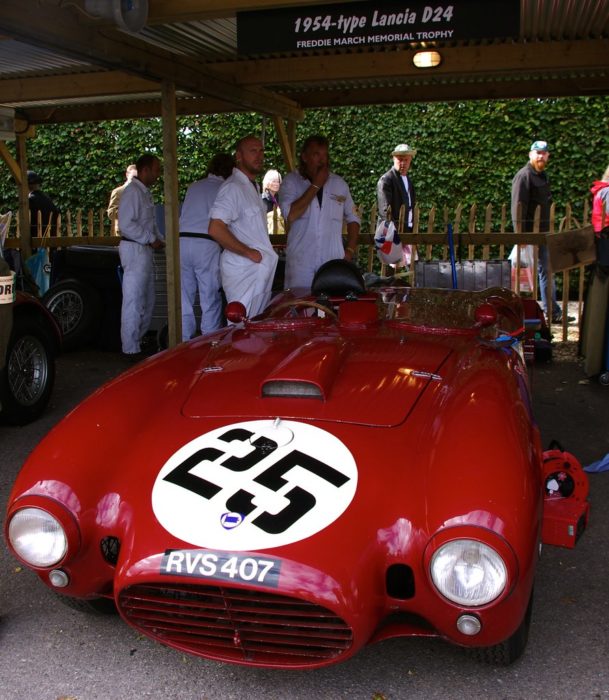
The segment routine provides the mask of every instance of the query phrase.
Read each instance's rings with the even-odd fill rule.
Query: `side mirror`
[[[225,316],[227,320],[231,323],[236,324],[240,323],[247,318],[247,314],[245,306],[240,302],[235,301],[228,303],[225,309]]]

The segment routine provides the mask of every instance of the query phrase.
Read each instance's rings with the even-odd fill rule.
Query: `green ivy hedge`
[[[550,142],[551,156],[548,172],[559,214],[567,201],[573,204],[576,218],[580,215],[592,181],[599,178],[609,163],[609,97],[584,97],[580,98],[436,103],[339,108],[309,111],[297,130],[298,144],[310,133],[321,133],[330,137],[332,169],[348,181],[355,201],[368,211],[374,202],[377,178],[390,167],[392,147],[404,141],[418,150],[411,170],[421,207],[464,207],[509,204],[511,180],[516,171],[526,163],[529,146],[538,137]],[[39,126],[35,138],[28,141],[28,165],[43,177],[43,189],[62,210],[105,208],[111,189],[122,182],[125,166],[145,151],[162,153],[162,127],[160,118],[143,120]],[[267,167],[285,171],[272,121],[255,114],[240,113],[182,117],[178,121],[178,155],[181,196],[190,182],[202,176],[213,153],[231,148],[237,139],[250,132],[265,136]],[[0,211],[17,208],[16,186],[6,167],[0,182]],[[162,201],[162,183],[156,185],[156,201]]]

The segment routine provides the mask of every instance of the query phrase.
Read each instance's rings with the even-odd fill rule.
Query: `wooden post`
[[[32,255],[29,204],[28,200],[29,190],[27,180],[27,162],[26,139],[25,134],[18,134],[16,141],[16,151],[20,169],[19,196],[19,214],[18,219],[20,234],[20,243],[22,258],[23,262]]]
[[[411,274],[411,286],[414,286],[413,282],[415,278],[416,264],[418,257],[418,244],[414,243],[411,246],[410,272]],[[413,234],[419,234],[420,218],[420,212],[419,205],[415,203],[415,207],[413,211]]]
[[[507,213],[507,208],[505,204],[503,204],[501,210],[500,232],[504,234],[506,229]],[[505,256],[505,245],[502,243],[499,250],[499,257],[502,261]]]
[[[546,289],[547,310],[546,313],[549,326],[551,323],[553,312],[552,306],[553,306],[552,294],[553,282],[553,274],[548,254]],[[556,214],[555,203],[552,203],[550,208],[549,233],[555,233],[555,218]],[[536,209],[534,219],[534,226],[533,230],[536,232],[540,232],[540,205]]]
[[[289,173],[296,168],[293,143],[290,143],[290,136],[285,126],[282,118],[277,116],[273,116],[273,120],[283,158]]]
[[[477,206],[476,204],[473,204],[470,209],[469,219],[468,224],[468,233],[475,233],[476,222]],[[474,246],[469,244],[468,249],[468,259],[473,260],[475,256]]]
[[[433,205],[429,212],[428,217],[427,233],[433,233],[435,223],[435,219],[436,209]],[[426,247],[426,261],[430,261],[432,258],[432,245],[428,244]]]
[[[486,206],[485,210],[484,233],[491,233],[492,229],[492,206],[490,203]],[[490,246],[484,244],[482,252],[482,260],[489,260],[490,254]]]
[[[459,240],[460,226],[462,214],[462,204],[459,204],[456,209],[455,214],[455,218],[453,226],[453,241],[455,249],[454,251],[455,255],[455,261],[459,256]],[[445,251],[447,251],[449,247],[445,247]]]
[[[181,306],[181,290],[179,244],[179,213],[177,163],[176,110],[175,83],[164,79],[162,86],[163,157],[164,184],[166,257],[168,315],[168,337],[169,347],[175,346],[182,341]]]
[[[444,214],[443,228],[442,232],[446,233],[448,225],[449,219],[448,208],[445,204],[443,212]],[[442,248],[442,260],[446,260],[448,256],[448,248],[445,244]]]
[[[374,238],[376,230],[377,210],[377,205],[375,204],[371,208],[369,227],[369,240],[367,260],[367,272],[373,272],[374,255],[375,251]]]
[[[516,294],[520,295],[520,278],[521,256],[521,245],[516,245],[516,258],[515,281],[514,290]],[[522,202],[518,202],[517,207],[517,215],[514,228],[516,233],[522,233],[522,212],[523,206]],[[502,211],[502,233],[505,227],[505,204]],[[535,264],[537,260],[537,255],[534,254]],[[534,270],[532,275],[536,277]],[[535,284],[533,284],[534,290],[535,288]]]

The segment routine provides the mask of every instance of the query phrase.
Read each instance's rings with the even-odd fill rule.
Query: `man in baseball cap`
[[[545,171],[550,155],[548,143],[544,140],[535,140],[531,145],[529,151],[529,162],[517,172],[512,182],[511,203],[511,211],[514,230],[520,225],[520,231],[524,233],[533,231],[535,213],[538,207],[540,208],[539,232],[548,232],[549,228],[552,197],[548,177]],[[541,298],[541,303],[544,313],[548,314],[547,286],[551,286],[551,319],[553,323],[560,323],[562,319],[562,311],[557,301],[555,280],[548,277],[549,255],[548,248],[544,245],[538,248],[538,279]],[[572,316],[569,321],[575,320]],[[521,209],[519,214],[519,204]]]

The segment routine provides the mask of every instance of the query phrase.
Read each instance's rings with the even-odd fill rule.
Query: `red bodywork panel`
[[[516,297],[506,292],[491,294],[435,291],[419,299],[412,290],[383,290],[358,300],[333,300],[335,316],[309,317],[301,306],[278,317],[265,315],[185,344],[141,364],[91,395],[37,446],[16,481],[9,501],[7,522],[19,508],[52,502],[57,517],[76,525],[65,558],[55,566],[65,572],[70,583],[60,592],[76,597],[113,596],[124,619],[142,632],[170,646],[206,657],[248,664],[296,668],[325,665],[350,656],[368,642],[399,635],[438,636],[463,646],[492,646],[509,638],[521,624],[530,599],[541,534],[544,496],[539,435],[531,414],[526,369],[515,337],[523,316]],[[500,555],[506,569],[506,589],[492,601],[473,609],[445,598],[431,582],[430,558],[442,545],[457,538],[482,542]],[[460,633],[455,624],[462,613],[473,613],[482,625],[476,637]],[[485,311],[476,322],[475,309],[483,302],[498,308],[497,322]],[[432,324],[434,303],[442,322]],[[49,569],[37,570],[49,586]]]

